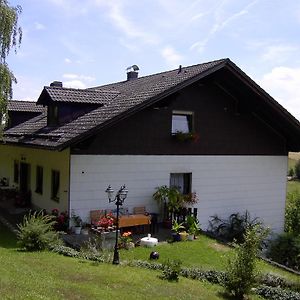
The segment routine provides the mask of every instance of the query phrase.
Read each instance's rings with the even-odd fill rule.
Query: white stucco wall
[[[157,211],[157,204],[151,199],[156,186],[169,185],[170,173],[192,173],[192,191],[196,191],[199,197],[198,210],[198,217],[203,229],[207,229],[209,217],[216,214],[222,217],[227,217],[232,213],[250,211],[252,218],[257,216],[263,219],[266,225],[270,226],[273,230],[278,232],[283,230],[286,189],[287,157],[283,156],[159,156],[95,155],[71,155],[71,166],[70,189],[71,208],[88,220],[89,210],[115,208],[114,204],[109,204],[106,195],[105,190],[109,184],[116,190],[124,183],[129,191],[125,205],[131,211],[134,206],[145,205],[148,211],[153,212]]]

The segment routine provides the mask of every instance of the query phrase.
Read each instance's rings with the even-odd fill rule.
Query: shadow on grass
[[[17,239],[15,234],[13,233],[6,227],[2,224],[0,222],[0,247],[3,248],[16,248],[17,246]]]

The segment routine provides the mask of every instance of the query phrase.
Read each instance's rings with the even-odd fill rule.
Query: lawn
[[[119,265],[119,266],[104,263],[98,264],[77,259],[65,257],[54,253],[46,252],[41,252],[31,253],[19,251],[16,247],[16,241],[13,235],[9,233],[0,225],[1,242],[0,247],[0,271],[1,275],[0,280],[0,289],[1,299],[117,299],[119,298],[126,299],[224,299],[222,287],[185,278],[180,278],[179,283],[174,283],[162,280],[158,278],[159,271],[148,270]],[[262,299],[257,296],[252,296],[251,299]],[[125,253],[134,255],[135,250]],[[182,242],[181,246],[186,246]],[[121,252],[123,257],[125,252]],[[135,249],[139,251],[142,249]]]
[[[157,245],[154,250],[159,252],[160,256],[160,262],[169,259],[178,259],[182,261],[182,265],[186,267],[196,267],[208,270],[214,269],[217,270],[224,270],[227,262],[232,253],[232,249],[229,247],[219,243],[212,239],[203,235],[199,235],[198,240],[167,244],[169,243]],[[290,280],[299,282],[300,276],[288,272],[273,266],[267,263],[262,260],[258,260],[259,270],[265,273],[271,273],[275,275],[282,276]],[[150,254],[153,249],[151,248],[138,247],[133,250],[120,250],[120,256],[122,260],[129,260],[133,259],[148,260]]]
[[[300,181],[298,180],[291,180],[293,181],[288,181],[287,184],[287,193],[289,193],[297,191],[300,193]]]

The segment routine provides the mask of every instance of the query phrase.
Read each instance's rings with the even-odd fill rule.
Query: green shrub
[[[251,228],[256,227],[256,230],[264,231],[263,225],[261,221],[257,218],[252,219],[249,212],[246,211],[242,214],[238,213],[234,213],[230,215],[228,219],[221,219],[216,215],[212,216],[209,222],[209,230],[217,237],[225,240],[230,242],[234,241],[241,244],[244,240],[244,236],[246,232],[247,228]]]
[[[98,262],[109,262],[111,259],[111,252],[107,251],[104,251],[102,246],[103,242],[101,236],[97,236],[94,238],[90,239],[82,245],[79,252],[79,256],[80,258]]]
[[[205,271],[198,268],[182,268],[180,272],[180,275],[184,277],[196,280],[204,281],[204,280],[209,282],[211,283],[223,285],[224,281],[226,277],[226,273],[222,271],[210,270]]]
[[[294,177],[295,173],[294,168],[290,168],[288,172],[288,176],[293,177]]]
[[[151,263],[147,261],[139,260],[132,260],[134,261],[129,261],[128,264],[130,266],[143,268],[153,270],[163,270],[164,267],[163,264],[157,263]]]
[[[255,289],[255,293],[265,298],[265,299],[278,300],[300,300],[300,294],[296,292],[285,290],[282,289],[278,287],[271,287],[262,285]]]
[[[271,287],[279,287],[285,289],[287,288],[288,289],[298,292],[300,291],[300,282],[297,282],[291,281],[287,279],[273,274],[267,273],[268,274],[264,274],[259,278],[258,279],[259,284],[265,285]]]
[[[299,235],[300,233],[300,221],[299,223],[300,217],[300,193],[297,191],[292,192],[288,193],[287,198],[287,203],[285,213],[285,231],[292,234]]]
[[[18,224],[18,231],[17,233],[18,243],[20,247],[28,251],[37,251],[41,250],[48,249],[60,243],[58,233],[54,231],[53,226],[56,223],[52,216],[46,215],[45,216],[42,211],[39,212],[34,212],[24,216],[22,224]]]
[[[162,273],[159,277],[159,278],[170,281],[176,281],[176,283],[179,279],[179,275],[181,270],[181,266],[182,262],[179,260],[167,260],[167,261],[163,263],[163,269]]]
[[[52,251],[59,254],[70,257],[79,257],[80,253],[76,250],[70,247],[69,247],[62,245],[56,245],[50,249],[52,250]]]
[[[300,160],[298,160],[295,166],[295,171],[294,169],[295,173],[295,175],[299,180],[300,178]]]
[[[224,282],[224,285],[227,292],[235,297],[235,299],[243,299],[245,295],[249,293],[251,288],[253,287],[256,281],[257,274],[255,262],[256,258],[261,241],[263,237],[263,234],[258,234],[256,228],[253,228],[248,228],[245,234],[243,243],[238,245],[236,244],[234,249],[233,256],[228,262],[226,269],[226,278]]]
[[[299,254],[300,256],[300,236],[296,236],[291,233],[284,233],[279,235],[275,240],[271,241],[268,249],[267,256],[276,262],[287,266],[295,269],[299,269],[300,265]]]

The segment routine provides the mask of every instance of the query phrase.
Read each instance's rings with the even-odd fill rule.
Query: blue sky
[[[179,64],[185,66],[228,57],[295,116],[300,120],[300,0],[294,0],[163,0],[18,0],[11,1],[11,5],[21,4],[23,11],[19,21],[23,29],[23,41],[16,55],[11,51],[8,62],[18,81],[14,88],[14,99],[27,100],[36,100],[44,87],[55,80],[62,81],[65,87],[84,88],[126,79],[126,68],[136,63],[140,68],[139,76],[141,76],[177,68]]]

